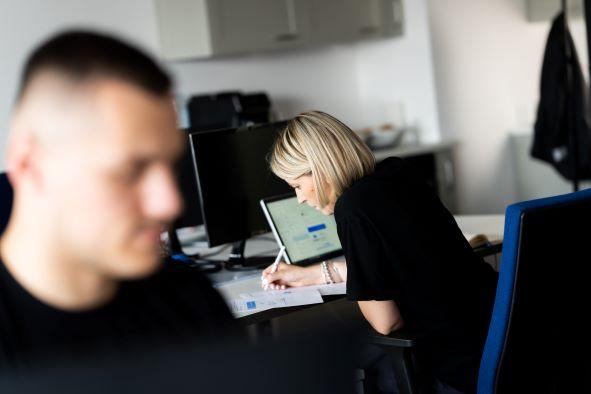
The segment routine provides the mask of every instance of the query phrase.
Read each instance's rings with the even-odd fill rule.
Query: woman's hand
[[[295,265],[291,265],[281,262],[276,271],[272,273],[272,265],[266,268],[263,272],[262,277],[264,283],[268,283],[269,289],[279,290],[289,287],[299,287],[324,283],[320,264],[304,267]]]

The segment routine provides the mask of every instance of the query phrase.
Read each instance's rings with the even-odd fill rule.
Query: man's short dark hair
[[[84,81],[93,77],[111,77],[118,78],[158,96],[164,96],[170,92],[172,83],[170,78],[167,74],[153,59],[143,52],[116,38],[106,35],[88,31],[75,30],[62,32],[43,43],[34,50],[26,62],[21,79],[18,96],[21,97],[35,75],[42,71],[51,70],[61,73],[68,78],[75,80]]]

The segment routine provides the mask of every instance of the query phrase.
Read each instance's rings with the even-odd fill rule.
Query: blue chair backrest
[[[8,222],[12,208],[13,194],[12,188],[8,180],[6,173],[2,172],[0,175],[0,236],[3,232]]]
[[[490,327],[481,362],[478,384],[478,394],[507,393],[544,393],[591,392],[588,376],[591,372],[589,361],[591,356],[591,327],[586,322],[591,311],[591,258],[589,254],[591,242],[591,189],[565,195],[523,202],[511,205],[506,210],[502,259],[497,290]]]

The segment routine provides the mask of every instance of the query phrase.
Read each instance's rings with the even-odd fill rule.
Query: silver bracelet
[[[342,279],[342,277],[338,268],[334,262],[333,261],[331,265],[334,271],[339,277],[340,278]]]
[[[331,284],[335,283],[331,275],[327,265],[326,261],[323,261],[321,264],[322,271],[325,284]]]

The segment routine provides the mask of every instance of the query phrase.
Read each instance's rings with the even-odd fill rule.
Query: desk
[[[492,241],[502,241],[504,233],[504,214],[490,214],[488,215],[454,215],[455,220],[467,239],[476,234],[484,234]]]
[[[260,280],[261,270],[241,272],[223,270],[219,272],[207,275],[226,300],[238,298],[240,293],[260,291]],[[464,235],[468,238],[476,234],[484,234],[492,241],[502,241],[504,225],[504,215],[458,215],[454,217]],[[327,303],[331,303],[345,297],[342,295],[323,296],[325,304],[307,305],[295,307],[272,309],[239,317],[240,322],[245,325],[260,324],[296,312],[309,309],[320,309]],[[247,244],[246,255],[272,255],[278,253],[278,247],[271,233],[252,238]],[[221,259],[226,258],[230,248],[203,249],[198,244],[184,246],[186,253],[217,253],[214,257]],[[185,241],[200,234],[198,230],[195,234],[181,234],[181,240]]]

